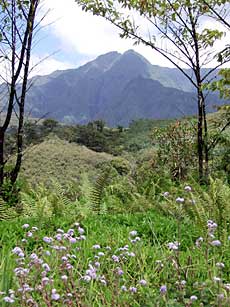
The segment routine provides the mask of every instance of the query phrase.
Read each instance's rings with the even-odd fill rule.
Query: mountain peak
[[[116,51],[114,51],[98,56],[93,62],[95,63],[104,69],[106,69],[110,68],[113,64],[121,55],[121,54]]]
[[[142,61],[143,63],[143,64],[152,66],[152,64],[143,56],[137,52],[132,49],[131,49],[127,50],[127,51],[123,53],[123,57],[130,57],[135,58]]]

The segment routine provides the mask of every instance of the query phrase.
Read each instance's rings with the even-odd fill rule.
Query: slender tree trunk
[[[203,107],[201,91],[199,87],[198,87],[197,91],[198,107],[198,117],[197,142],[198,160],[198,166],[199,178],[200,182],[202,182],[204,173],[203,172]]]
[[[205,99],[202,91],[201,93],[203,104],[203,120],[204,134],[203,138],[204,142],[204,157],[205,165],[204,174],[204,178],[206,182],[207,183],[208,183],[209,169],[209,156],[208,139],[208,127],[206,115],[206,110]]]
[[[4,138],[5,134],[2,128],[0,130],[0,196],[2,192],[1,190],[2,190],[1,188],[3,184],[4,178]]]
[[[21,92],[21,96],[18,103],[19,107],[19,119],[17,135],[17,157],[16,161],[15,166],[10,176],[12,185],[16,182],[20,169],[22,160],[23,150],[23,134],[24,118],[24,114],[25,102],[27,86],[29,70],[30,59],[31,53],[31,49],[33,36],[33,32],[35,17],[36,10],[39,2],[38,0],[32,0],[28,17],[27,31],[28,35],[26,43],[25,65],[24,72],[22,87]]]

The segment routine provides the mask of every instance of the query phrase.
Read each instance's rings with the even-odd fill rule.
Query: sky
[[[47,15],[42,24],[42,28],[35,37],[34,42],[34,46],[32,60],[32,66],[36,65],[31,74],[33,75],[38,74],[42,75],[51,73],[52,71],[72,68],[76,68],[84,64],[102,54],[112,51],[117,51],[122,53],[130,49],[134,49],[145,57],[153,64],[164,66],[172,67],[172,64],[166,62],[164,58],[150,48],[141,45],[137,46],[132,45],[134,41],[120,38],[118,29],[107,21],[100,17],[84,12],[78,6],[74,0],[45,0],[39,13],[40,16],[49,10]]]
[[[168,62],[161,56],[150,48],[142,45],[137,46],[133,46],[133,40],[120,39],[118,29],[107,21],[100,17],[83,12],[74,0],[44,0],[39,12],[39,16],[43,16],[48,11],[49,11],[42,24],[42,29],[35,35],[34,44],[32,55],[32,66],[35,66],[30,75],[44,75],[49,74],[56,70],[62,70],[72,68],[76,68],[80,66],[102,54],[112,51],[117,51],[122,53],[129,49],[133,49],[141,54],[145,57],[153,64],[163,66],[172,67],[172,64]]]

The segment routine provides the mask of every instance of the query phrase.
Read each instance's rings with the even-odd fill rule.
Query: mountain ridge
[[[141,55],[131,49],[122,54],[115,51],[102,55],[78,68],[58,71],[46,76],[33,77],[31,81],[34,85],[27,94],[26,101],[26,109],[35,117],[43,117],[45,113],[47,116],[69,124],[84,124],[93,120],[102,119],[110,126],[115,126],[119,125],[126,126],[134,119],[145,118],[167,119],[196,114],[196,94],[190,83],[183,75],[180,71],[174,68],[169,68],[153,65]],[[208,99],[207,111],[210,112],[213,104],[217,105],[223,102],[218,99],[217,95],[211,94]],[[187,74],[192,71],[186,70]],[[206,73],[207,69],[202,72]]]

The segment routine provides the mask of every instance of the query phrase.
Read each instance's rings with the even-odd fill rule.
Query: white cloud
[[[107,21],[100,17],[91,15],[93,14],[83,12],[74,0],[56,1],[58,0],[45,0],[43,4],[43,12],[51,8],[51,10],[44,22],[48,24],[51,23],[48,27],[49,32],[56,37],[59,42],[58,49],[66,55],[75,53],[79,55],[83,55],[89,59],[92,59],[101,54],[111,51],[123,52],[129,49],[134,49],[145,57],[153,64],[164,66],[173,67],[173,65],[158,53],[150,48],[143,45],[133,47],[133,40],[120,39],[118,29]],[[48,67],[57,69],[55,68],[62,64],[55,60],[53,61],[50,60],[47,65],[47,70],[44,64],[44,70],[48,71]],[[146,23],[138,17],[138,22],[147,29]],[[226,41],[225,39],[224,42],[219,42],[216,44],[218,47],[223,46]],[[63,63],[63,68],[66,66],[71,65],[70,63]],[[217,27],[216,23],[212,20],[212,26]],[[55,45],[53,49],[58,48]],[[162,44],[162,39],[159,43]]]
[[[69,51],[86,55],[92,58],[110,51],[114,51],[123,52],[129,49],[134,49],[139,52],[154,64],[165,66],[170,66],[165,59],[151,49],[145,46],[133,46],[133,41],[130,39],[121,39],[119,36],[119,32],[117,28],[101,17],[90,15],[92,14],[83,12],[73,0],[65,0],[65,5],[62,1],[52,0],[46,0],[44,3],[44,11],[52,8],[45,21],[47,23],[53,23],[49,27],[50,31],[59,39],[60,43],[59,48],[63,50],[65,53]]]
[[[51,57],[53,56],[45,56],[41,57],[34,55],[31,57],[30,68],[30,77],[34,76],[35,75],[47,75],[54,71],[59,70],[63,70],[67,69],[74,68],[73,64],[66,62],[60,61],[53,58]]]

